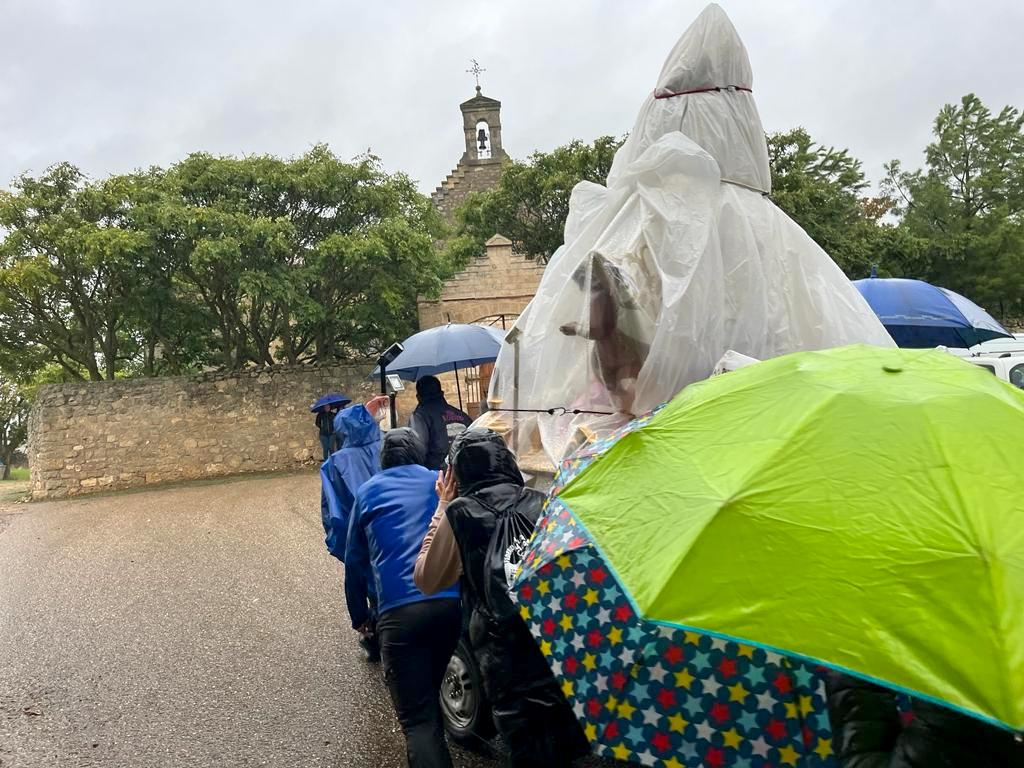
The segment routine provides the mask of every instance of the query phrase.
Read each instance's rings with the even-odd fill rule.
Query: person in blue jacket
[[[322,494],[322,520],[326,536],[325,543],[329,553],[344,562],[346,541],[350,515],[358,489],[379,470],[381,438],[379,427],[371,412],[362,404],[346,407],[334,417],[334,431],[343,442],[341,448],[333,453],[321,466]]]
[[[359,488],[350,521],[345,556],[345,590],[352,627],[363,633],[373,624],[367,596],[367,580],[372,578],[377,598],[376,632],[380,642],[386,683],[406,741],[409,768],[450,768],[452,764],[445,737],[439,698],[441,684],[461,631],[462,616],[457,585],[428,596],[416,588],[413,575],[416,559],[437,504],[436,472],[421,466],[426,457],[426,446],[411,428],[400,428],[387,432],[381,452],[381,471]]]

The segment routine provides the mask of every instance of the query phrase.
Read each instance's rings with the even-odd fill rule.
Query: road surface
[[[377,667],[363,662],[344,614],[341,565],[327,556],[322,545],[318,478],[312,473],[231,480],[54,503],[0,505],[0,768],[243,766],[377,768],[404,766],[404,744]],[[494,768],[499,760],[453,749],[456,767]]]

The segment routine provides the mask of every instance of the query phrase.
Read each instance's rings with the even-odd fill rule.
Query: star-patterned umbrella
[[[565,462],[512,589],[522,612],[598,753],[661,768],[734,766],[816,768],[835,765],[824,694],[824,673],[831,668],[882,683],[903,695],[926,699],[1012,731],[1024,726],[1020,641],[1024,634],[1024,540],[1015,478],[1024,473],[1024,458],[1008,448],[1024,425],[1024,395],[943,352],[849,347],[777,358],[691,386],[663,408]]]
[[[559,489],[625,434],[644,426],[651,416],[635,421],[564,465],[524,565],[516,590],[521,612],[538,641],[597,754],[664,768],[721,767],[725,766],[829,768],[837,765],[833,757],[821,672],[812,665],[717,636],[653,624],[640,618],[589,534],[557,496]]]

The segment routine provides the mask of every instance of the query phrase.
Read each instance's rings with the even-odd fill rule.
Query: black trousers
[[[408,768],[451,768],[452,764],[445,737],[439,699],[439,693],[446,669],[461,634],[462,617],[459,599],[425,600],[388,610],[379,617],[377,624],[386,684],[406,741]]]

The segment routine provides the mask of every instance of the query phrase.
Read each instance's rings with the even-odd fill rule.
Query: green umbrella
[[[1014,730],[1024,730],[1024,456],[1024,393],[943,352],[854,347],[780,357],[689,387],[645,425],[623,436],[557,493],[556,499],[582,525],[639,616],[657,625],[700,632],[814,664],[852,672]],[[543,528],[531,558],[534,570],[553,558],[545,556]]]

